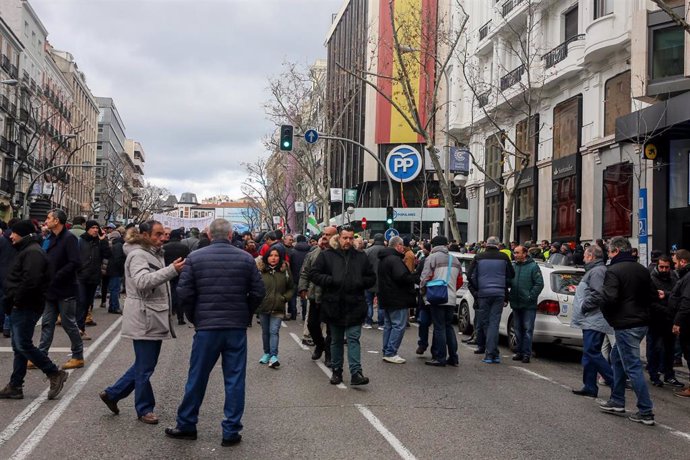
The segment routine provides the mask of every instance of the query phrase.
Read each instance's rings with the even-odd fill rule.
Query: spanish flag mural
[[[437,20],[437,0],[393,0],[393,16],[399,44],[402,50],[402,63],[396,58],[390,2],[381,0],[379,4],[378,87],[406,113],[409,118],[413,119],[412,113],[416,109],[423,124],[428,120],[429,104],[433,95],[435,80],[435,67]],[[418,143],[424,141],[409,125],[401,113],[380,94],[377,96],[376,123],[376,144]],[[415,101],[414,107],[408,104],[404,91],[404,81],[409,81],[412,95]]]

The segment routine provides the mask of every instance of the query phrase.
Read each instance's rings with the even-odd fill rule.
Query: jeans
[[[663,372],[665,379],[675,378],[675,372],[673,368],[675,341],[676,337],[672,332],[672,324],[669,324],[667,330],[664,328],[650,328],[647,335],[647,370],[651,380],[659,380],[659,374]]]
[[[138,418],[154,411],[155,405],[155,399],[152,387],[150,383],[150,379],[155,369],[161,349],[162,340],[133,340],[133,344],[135,355],[135,362],[116,383],[106,389],[105,391],[109,398],[115,401],[118,401],[126,397],[134,391],[135,395],[135,408]]]
[[[263,350],[265,354],[269,354],[272,356],[278,356],[279,337],[279,333],[282,323],[282,319],[267,313],[260,313],[260,319],[262,331]]]
[[[297,295],[297,290],[295,287],[293,294],[293,295],[290,299],[289,298],[287,303],[288,305],[288,317],[291,319],[295,320],[297,317],[297,307],[296,309],[297,301],[296,303]]]
[[[77,359],[83,359],[83,342],[76,321],[76,307],[77,303],[75,297],[65,299],[61,299],[57,301],[47,301],[43,312],[40,344],[39,349],[47,354],[52,343],[58,314],[61,316],[62,327],[70,339],[71,345],[72,358]]]
[[[78,301],[77,320],[77,324],[80,330],[85,330],[85,322],[90,308],[93,304],[98,284],[79,281],[78,286]]]
[[[397,355],[405,332],[408,316],[408,310],[405,308],[395,310],[385,309],[384,312],[383,349],[383,357],[391,357]]]
[[[418,332],[418,346],[426,350],[429,345],[429,328],[431,324],[431,319],[430,306],[425,308],[420,308],[417,310]]]
[[[365,299],[368,307],[367,311],[367,315],[365,320],[365,324],[369,325],[373,325],[374,305],[374,299],[376,294],[367,290],[365,293]],[[379,306],[378,311],[378,319],[377,321],[379,326],[384,326],[384,316],[383,311]]]
[[[486,310],[482,310],[478,300],[476,300],[474,305],[475,309],[475,313],[474,322],[473,326],[474,328],[475,341],[477,345],[479,351],[484,352],[486,348],[486,337],[485,332],[482,326],[484,323],[484,318]]]
[[[109,291],[109,283],[110,277],[105,275],[102,275],[100,284],[101,290],[101,304],[105,304],[107,295]]]
[[[616,343],[613,347],[611,353],[611,362],[613,370],[614,382],[610,399],[614,403],[623,406],[625,405],[625,384],[627,375],[631,382],[634,391],[637,397],[637,406],[641,414],[652,414],[653,405],[651,400],[646,382],[643,375],[643,369],[640,357],[640,343],[647,333],[647,327],[636,327],[628,329],[615,330]]]
[[[36,348],[32,341],[35,326],[42,313],[29,310],[21,310],[14,307],[11,314],[12,322],[12,336],[11,340],[14,356],[13,371],[10,378],[10,385],[15,388],[22,388],[27,371],[27,361],[30,360],[47,375],[53,374],[58,371],[57,366],[48,358],[47,354]]]
[[[310,300],[310,304],[308,312],[307,325],[310,336],[316,347],[325,351],[326,357],[330,357],[331,334],[331,330],[328,324],[326,328],[326,337],[324,338],[321,326],[321,304],[319,304]]]
[[[600,374],[608,385],[611,386],[613,381],[613,372],[609,363],[604,357],[602,353],[602,347],[606,334],[598,331],[586,329],[582,331],[583,335],[583,352],[582,356],[583,376],[583,390],[594,395],[598,395],[597,374]]]
[[[433,323],[433,333],[431,350],[432,358],[440,362],[446,363],[446,355],[448,355],[448,361],[458,362],[457,345],[457,339],[452,325],[453,315],[453,307],[449,305],[442,305],[438,306],[431,306],[430,309],[431,318]]]
[[[493,297],[479,298],[480,308],[482,314],[480,319],[481,323],[480,328],[483,330],[485,338],[485,357],[488,359],[495,359],[499,358],[498,342],[499,338],[499,326],[503,308],[505,304],[505,300],[503,296],[495,296]]]
[[[191,353],[189,371],[184,396],[177,411],[177,428],[184,431],[196,431],[199,410],[204,398],[210,374],[220,356],[221,359],[225,393],[224,416],[222,423],[223,439],[234,437],[243,427],[241,421],[245,405],[245,387],[247,356],[247,337],[245,329],[225,329],[197,331],[194,336]]]
[[[122,277],[112,276],[109,278],[108,291],[110,295],[108,311],[116,312],[121,310],[119,299],[122,279]],[[172,287],[173,285],[171,280],[171,295],[174,291]]]
[[[513,321],[514,329],[517,341],[517,354],[521,355],[526,358],[530,358],[532,351],[532,340],[536,316],[536,310],[522,309],[515,309],[513,312]]]
[[[332,370],[342,370],[344,362],[344,350],[343,339],[347,338],[348,358],[349,370],[351,375],[361,371],[361,350],[360,345],[361,329],[361,325],[350,326],[348,327],[331,324],[330,326],[332,337],[330,346],[331,350],[332,366]]]

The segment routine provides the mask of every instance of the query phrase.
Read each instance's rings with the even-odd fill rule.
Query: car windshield
[[[552,291],[558,294],[569,295],[574,295],[577,287],[584,274],[579,272],[553,272],[551,275],[551,287]]]

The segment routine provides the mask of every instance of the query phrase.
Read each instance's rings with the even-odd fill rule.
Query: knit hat
[[[384,234],[378,233],[374,235],[374,242],[384,242],[385,240]]]
[[[17,234],[22,237],[24,237],[33,233],[36,233],[36,228],[33,223],[29,220],[22,220],[15,223],[11,228],[12,232]]]
[[[448,243],[448,239],[444,236],[440,235],[433,238],[432,237],[431,243],[432,247],[443,246],[447,245]]]
[[[100,224],[95,220],[87,220],[85,224],[85,230],[89,230],[91,228],[95,226],[99,228],[99,230],[101,229]]]

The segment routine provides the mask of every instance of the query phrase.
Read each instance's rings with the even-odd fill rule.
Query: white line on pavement
[[[686,441],[690,441],[690,434],[688,433],[682,432],[664,424],[661,424],[657,423],[658,426],[669,431],[672,435],[678,436],[685,439]]]
[[[93,362],[79,379],[60,400],[58,404],[53,408],[41,422],[23,442],[10,458],[12,460],[22,460],[31,454],[31,453],[67,409],[70,404],[81,391],[100,366],[110,354],[121,339],[121,334],[118,333],[108,345]]]
[[[19,414],[15,418],[0,434],[0,446],[7,442],[36,411],[43,404],[47,401],[47,397],[48,389],[46,389],[36,398]],[[85,349],[84,357],[86,360],[95,349],[120,325],[122,318],[120,317],[97,339],[92,344],[88,349]],[[74,371],[67,371],[71,373]]]
[[[367,407],[361,404],[355,404],[355,406],[359,411],[370,423],[386,440],[395,450],[400,456],[402,458],[406,460],[416,460],[416,458],[381,422]]]
[[[332,370],[328,368],[320,360],[314,361],[320,369],[329,377],[331,376]],[[291,332],[290,335],[301,349],[309,351],[309,347],[302,344],[300,339],[296,334]],[[342,389],[348,389],[343,383],[336,385],[337,388]]]

